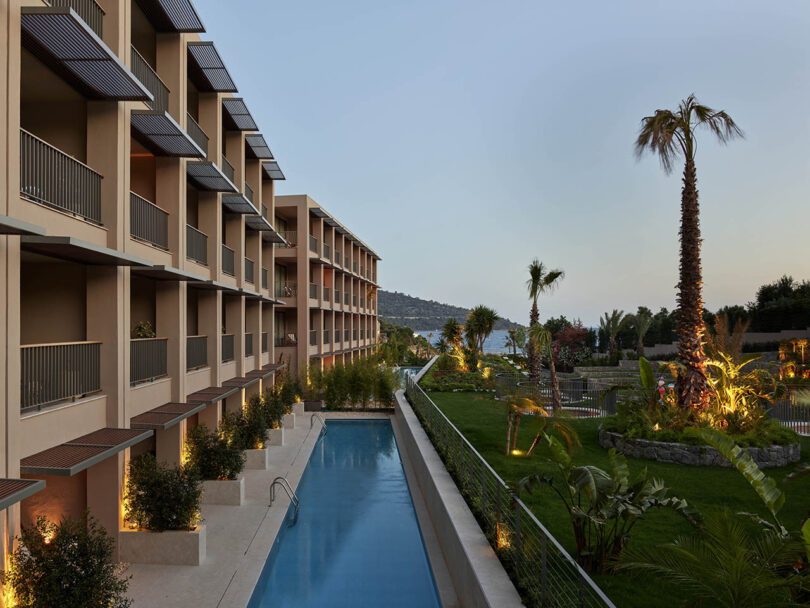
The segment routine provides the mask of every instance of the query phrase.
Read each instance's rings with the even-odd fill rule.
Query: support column
[[[186,421],[184,420],[165,430],[158,430],[155,432],[156,442],[156,456],[157,460],[171,466],[179,466],[182,460],[182,453],[185,434]]]
[[[156,336],[168,338],[167,349],[168,375],[172,379],[171,400],[182,402],[186,394],[185,389],[186,355],[187,321],[186,291],[187,287],[185,282],[159,281],[156,286]]]
[[[211,372],[210,386],[218,386],[222,380],[220,377],[221,345],[222,316],[221,312],[223,303],[222,292],[210,290],[200,290],[198,304],[198,334],[207,336],[207,363]]]
[[[118,560],[117,533],[123,526],[122,497],[126,456],[124,450],[87,469],[86,484],[86,504],[89,511],[105,529],[116,542],[113,559]]]

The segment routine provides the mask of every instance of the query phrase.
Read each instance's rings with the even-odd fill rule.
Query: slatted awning
[[[195,392],[187,396],[186,401],[191,404],[212,404],[225,399],[229,396],[239,391],[242,387],[226,387],[210,387]]]
[[[55,7],[22,7],[20,19],[23,45],[87,98],[99,100],[136,101],[153,101],[153,96],[77,13],[67,6]]]
[[[133,110],[131,114],[131,123],[133,136],[148,149],[158,156],[190,158],[205,158],[206,154],[199,146],[167,112],[150,110]]]
[[[25,458],[20,461],[21,474],[34,475],[72,476],[150,437],[155,433],[151,430],[135,429],[104,428]]]
[[[260,159],[273,159],[273,155],[263,135],[258,133],[256,134],[249,134],[245,136],[245,150],[247,158]]]
[[[0,510],[6,509],[45,488],[46,482],[42,480],[0,478]]]
[[[163,33],[204,33],[205,29],[197,13],[190,0],[136,0],[138,5],[157,31]]]
[[[286,244],[286,241],[281,235],[263,215],[246,215],[245,220],[246,228],[261,232],[263,240],[274,243]]]
[[[191,416],[204,410],[206,406],[205,402],[195,404],[170,402],[131,418],[130,423],[131,428],[138,429],[166,430]]]
[[[75,261],[83,264],[143,267],[150,267],[151,265],[148,261],[125,253],[67,236],[21,236],[21,249],[49,256]]]
[[[188,178],[199,188],[207,191],[235,193],[239,191],[236,187],[225,175],[222,171],[215,163],[208,161],[189,161],[186,166]]]
[[[155,265],[150,267],[140,267],[131,269],[132,274],[138,275],[157,280],[178,281],[196,281],[205,280],[200,277],[186,271],[169,266],[163,265]]]
[[[271,180],[287,180],[280,168],[278,162],[274,161],[266,161],[262,163],[262,168],[266,177]]]
[[[222,199],[222,205],[228,212],[239,214],[258,214],[258,211],[251,201],[246,198],[242,193],[237,193],[235,194],[223,194]]]
[[[225,127],[233,131],[256,131],[259,127],[245,104],[245,100],[240,97],[224,97],[222,100],[222,117]]]
[[[0,234],[5,235],[31,235],[44,236],[46,233],[45,229],[30,223],[11,217],[3,215],[0,215]]]
[[[189,77],[198,89],[205,92],[236,92],[237,88],[215,47],[211,41],[195,41],[187,43],[189,64],[188,69]]]

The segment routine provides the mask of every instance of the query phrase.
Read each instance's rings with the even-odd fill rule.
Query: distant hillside
[[[398,325],[407,326],[416,331],[438,330],[451,317],[463,323],[467,316],[469,309],[418,298],[397,292],[378,290],[378,309],[381,320]],[[509,329],[518,327],[520,325],[507,319],[501,319],[496,324],[495,329]]]

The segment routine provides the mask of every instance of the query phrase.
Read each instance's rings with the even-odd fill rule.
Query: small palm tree
[[[450,346],[460,346],[462,341],[463,327],[455,318],[449,318],[442,327],[441,332],[442,337]]]
[[[653,315],[645,310],[629,317],[629,321],[632,325],[637,337],[637,345],[636,349],[639,356],[644,356],[645,352],[644,347],[644,338],[652,326],[653,320]]]
[[[614,310],[610,313],[605,312],[603,317],[600,320],[600,327],[609,337],[609,355],[612,357],[616,355],[617,349],[617,343],[616,339],[619,332],[625,324],[625,316],[624,311]]]
[[[549,269],[541,262],[536,257],[530,264],[528,268],[530,276],[526,283],[532,305],[530,312],[530,329],[539,323],[538,297],[542,294],[552,291],[564,277],[564,271],[557,269]],[[540,362],[537,352],[529,341],[528,354],[529,375],[532,380],[540,377]]]
[[[465,327],[465,333],[467,333],[468,343],[472,339],[471,348],[475,348],[479,352],[483,352],[483,346],[485,341],[491,334],[499,317],[494,310],[483,305],[479,305],[472,309],[468,315],[467,321]]]
[[[443,354],[449,352],[450,346],[446,339],[442,337],[438,341],[436,347],[439,352]]]
[[[547,354],[549,361],[549,368],[552,387],[552,400],[553,408],[555,413],[561,411],[561,398],[558,379],[554,360],[553,341],[551,333],[542,325],[538,323],[530,328],[529,332],[530,336],[530,348],[533,348],[538,355],[544,352]]]
[[[706,357],[703,350],[703,337],[705,330],[703,316],[701,254],[701,241],[695,157],[697,146],[695,135],[699,127],[707,127],[723,145],[735,137],[744,135],[728,113],[700,105],[693,94],[681,102],[677,110],[656,110],[654,115],[643,118],[635,148],[638,158],[647,150],[658,157],[664,171],[668,174],[672,171],[673,163],[681,154],[684,158],[683,184],[681,200],[680,255],[680,270],[678,286],[678,299],[677,328],[679,361],[684,368],[677,381],[677,397],[679,406],[702,410],[708,405],[710,390],[706,376]]]

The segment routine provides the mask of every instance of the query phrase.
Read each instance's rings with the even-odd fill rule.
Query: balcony
[[[207,336],[203,335],[187,336],[186,370],[188,371],[204,367],[208,365],[207,360]]]
[[[325,243],[323,243],[322,252],[322,257],[331,260],[332,255],[331,254],[331,249],[329,245]]]
[[[267,289],[268,287],[268,269],[262,267],[261,272],[261,285],[263,289]]]
[[[153,69],[137,50],[133,46],[131,49],[131,70],[136,77],[153,95],[154,101],[146,103],[154,110],[162,112],[166,112],[168,108],[169,90]]]
[[[348,306],[350,301],[350,296],[349,292],[344,292],[344,305]]]
[[[244,335],[245,345],[245,357],[254,355],[253,348],[253,333],[247,333]]]
[[[264,353],[268,352],[268,332],[262,332],[261,335],[261,352]]]
[[[295,332],[288,332],[283,334],[275,334],[274,339],[274,345],[277,347],[286,347],[297,346],[297,336]]]
[[[244,194],[248,201],[252,203],[254,202],[254,193],[252,188],[246,183],[245,182]]]
[[[222,171],[224,174],[230,181],[232,184],[235,180],[235,171],[233,167],[229,162],[223,154],[222,159]]]
[[[221,359],[222,363],[225,363],[234,360],[234,334],[223,334],[221,337],[221,347],[222,355]]]
[[[348,329],[344,329],[343,334],[343,341],[347,343],[349,342],[350,338],[350,330]]]
[[[246,257],[245,260],[245,269],[244,267],[245,275],[245,280],[251,284],[255,284],[254,275],[254,268],[255,266],[254,261]]]
[[[207,265],[207,235],[188,224],[186,233],[187,239],[187,258],[197,262],[203,265]]]
[[[348,269],[350,266],[349,256],[348,255],[344,255],[343,264],[344,267]]]
[[[341,265],[342,255],[339,251],[335,250],[333,253],[333,258],[335,266],[336,265]]]
[[[275,283],[275,297],[284,298],[293,298],[297,297],[297,283],[294,281],[280,281]]]
[[[312,253],[319,254],[319,242],[317,238],[311,235],[309,237],[309,249]]]
[[[190,114],[187,114],[187,122],[186,131],[195,143],[200,147],[203,152],[207,155],[209,138],[199,125]]]
[[[310,332],[309,341],[309,345],[312,346],[317,346],[317,330],[311,330]]]
[[[90,168],[30,133],[21,128],[20,153],[20,192],[23,197],[38,203],[50,206],[101,225],[101,182],[102,176]]]
[[[326,303],[330,301],[330,289],[328,286],[324,286],[323,289],[323,299]]]
[[[319,286],[316,284],[310,284],[309,289],[309,298],[312,299],[318,299],[319,295]]]
[[[228,247],[224,244],[222,244],[222,272],[230,276],[235,276],[235,258],[234,251]]]
[[[352,306],[356,308],[358,303],[358,300],[357,295],[353,295],[352,298]]]
[[[29,345],[21,346],[21,412],[37,410],[45,405],[67,399],[72,399],[101,390],[100,371],[101,342],[73,342],[68,343]]]
[[[340,304],[341,298],[341,294],[340,290],[336,289],[335,288],[334,295],[334,301],[336,304]]]
[[[73,9],[96,34],[99,38],[103,38],[103,21],[104,11],[95,0],[46,0],[46,3],[54,7],[67,7]]]
[[[286,242],[287,243],[276,243],[277,248],[295,248],[297,245],[297,232],[288,230],[289,231],[279,231],[279,233]]]
[[[130,233],[132,237],[145,241],[164,250],[168,250],[168,213],[159,207],[136,194],[131,192],[130,197]]]
[[[352,332],[352,339],[353,341],[357,341],[357,329],[353,329]]]
[[[167,338],[145,338],[143,339],[131,339],[130,344],[130,385],[133,386],[140,383],[149,382],[167,375]]]
[[[352,266],[353,273],[356,274],[358,273],[358,263],[356,262],[354,262]]]
[[[324,345],[329,344],[331,343],[330,336],[330,330],[323,330],[323,341]]]

